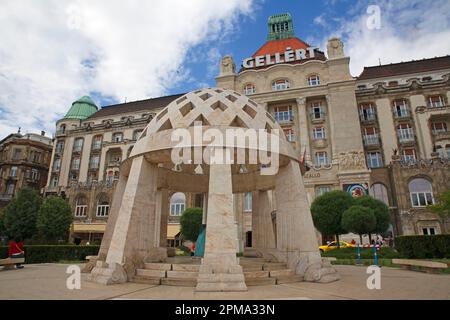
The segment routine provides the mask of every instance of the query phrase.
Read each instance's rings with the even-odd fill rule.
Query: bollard
[[[357,263],[360,267],[361,265],[361,260],[360,247],[360,243],[358,240],[357,251]]]
[[[373,244],[374,254],[374,265],[378,266],[378,258],[377,251],[377,247],[376,243]]]

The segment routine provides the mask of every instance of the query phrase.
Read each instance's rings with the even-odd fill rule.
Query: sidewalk
[[[156,286],[141,284],[129,283],[110,286],[105,286],[85,281],[87,274],[82,274],[81,290],[67,290],[66,285],[66,280],[69,275],[65,273],[68,265],[58,264],[41,264],[37,265],[27,265],[21,270],[0,271],[0,299],[168,299],[172,300],[181,299],[320,299],[439,299],[450,300],[450,275],[436,275],[383,267],[381,271],[381,290],[368,290],[366,286],[367,275],[365,267],[347,266],[336,266],[342,278],[340,281],[328,284],[322,284],[302,282],[275,286],[249,287],[249,291],[244,293],[195,293],[193,288],[183,287]]]

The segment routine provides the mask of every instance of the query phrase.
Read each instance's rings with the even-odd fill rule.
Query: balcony
[[[281,124],[279,125],[286,124],[292,124],[294,120],[294,118],[292,112],[276,112],[274,116],[275,119],[277,123]]]
[[[319,111],[321,112],[311,112],[310,115],[311,121],[314,123],[321,123],[325,121],[325,117],[326,113],[323,111]]]
[[[401,120],[402,119],[409,119],[411,118],[411,114],[409,110],[405,109],[400,109],[395,111],[394,110],[394,115],[395,119]]]
[[[109,161],[107,166],[110,167],[120,167],[121,161]]]
[[[373,134],[375,135],[364,135],[363,137],[364,145],[367,147],[376,147],[380,146],[380,140],[378,134]]]
[[[360,119],[361,123],[371,123],[375,122],[377,118],[375,113],[369,113],[365,114],[360,114]]]
[[[405,145],[414,144],[415,142],[415,138],[413,134],[403,135],[399,134],[399,140],[400,144]]]
[[[314,139],[312,142],[314,148],[320,149],[328,147],[328,143],[326,139],[324,138],[320,139]]]
[[[434,139],[435,141],[450,140],[450,131],[437,131],[433,132]]]
[[[55,135],[57,137],[65,136],[66,134],[66,130],[64,130],[58,129],[60,130],[56,130]]]

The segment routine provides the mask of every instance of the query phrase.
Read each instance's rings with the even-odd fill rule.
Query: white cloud
[[[352,10],[353,15],[339,19],[340,27],[328,35],[327,39],[332,36],[340,36],[344,38],[346,54],[351,57],[351,73],[356,76],[360,74],[364,66],[378,65],[380,59],[383,64],[440,56],[450,54],[450,1],[444,0],[423,1],[419,0],[399,0],[395,1],[385,0],[378,1],[358,1],[358,5]],[[381,28],[370,30],[366,23],[369,16],[366,12],[367,7],[373,4],[379,5],[381,12]]]
[[[54,122],[66,112],[74,100],[90,92],[96,92],[122,101],[126,96],[128,101],[162,95],[173,85],[189,76],[189,70],[182,67],[189,49],[204,42],[219,41],[234,31],[240,14],[249,15],[252,9],[252,0],[232,0],[212,2],[208,0],[148,1],[132,0],[125,3],[119,0],[73,1],[48,0],[44,1],[24,0],[2,0],[0,18],[0,137],[16,131],[19,125],[25,131],[54,130]],[[211,57],[216,57],[217,52],[211,50]]]

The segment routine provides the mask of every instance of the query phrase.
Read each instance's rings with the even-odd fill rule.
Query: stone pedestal
[[[328,264],[324,265],[321,258],[316,239],[312,218],[306,196],[299,165],[298,163],[292,161],[285,167],[281,168],[276,179],[277,215],[277,244],[278,258],[284,260],[290,269],[295,270],[296,274],[303,276],[305,281],[326,282],[334,281],[340,279],[335,269]]]
[[[247,289],[242,269],[238,262],[236,255],[237,251],[237,227],[234,218],[232,191],[231,169],[231,165],[223,165],[211,164],[210,169],[207,221],[205,248],[205,254],[200,267],[197,283],[196,291],[246,291]]]

